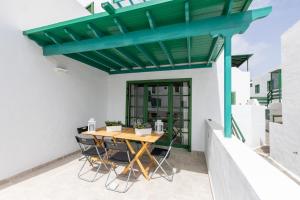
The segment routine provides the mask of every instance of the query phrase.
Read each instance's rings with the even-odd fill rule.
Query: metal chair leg
[[[124,193],[128,191],[130,187],[129,185],[129,181],[131,176],[132,171],[133,173],[133,169],[132,166],[127,177],[126,184],[123,190],[118,190],[118,188],[120,185],[121,184],[117,184],[114,188],[111,188],[110,186],[117,178],[120,174],[117,173],[115,169],[116,168],[111,167],[111,169],[108,176],[107,177],[105,185],[106,189],[112,191],[120,193]],[[111,174],[113,170],[116,176],[115,178],[110,181],[109,180],[110,174],[111,176]]]
[[[83,178],[82,176],[86,174],[90,171],[92,170],[92,168],[87,171],[83,173],[80,173],[83,171],[85,164],[86,166],[87,161],[92,162],[86,157],[85,157],[86,159],[84,163],[80,169],[78,173],[78,178],[80,178],[82,180],[89,182],[94,182],[103,176],[104,175],[97,177],[97,175],[98,175],[102,165],[102,163],[98,164],[98,166],[95,174],[93,178],[91,179]]]
[[[154,175],[158,170],[159,169],[161,169],[163,173],[164,173],[166,177],[162,176],[162,177],[171,182],[173,181],[173,175],[174,177],[173,168],[167,161],[166,158],[163,158],[158,161],[157,161],[156,157],[154,160],[156,161],[157,165],[158,165],[154,171],[151,176],[152,179]],[[162,165],[165,161],[166,163],[170,168],[172,170],[172,174],[170,175],[168,174],[162,166]]]

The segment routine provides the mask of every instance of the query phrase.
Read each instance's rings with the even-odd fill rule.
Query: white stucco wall
[[[236,105],[245,105],[250,98],[250,73],[248,72],[241,71],[240,69],[233,67],[232,70],[232,92],[236,92]]]
[[[300,193],[299,186],[280,171],[269,163],[264,159],[234,137],[230,138],[224,138],[223,127],[212,121],[207,121],[206,138],[205,154],[213,193],[215,200],[281,200],[283,199],[296,200],[300,199]]]
[[[163,79],[186,78],[192,78],[192,150],[199,151],[204,151],[205,120],[211,118],[215,119],[220,123],[222,123],[221,109],[220,106],[223,106],[223,102],[220,102],[219,89],[219,85],[223,85],[217,77],[222,74],[217,70],[222,70],[222,62],[219,62],[218,68],[215,64],[212,68],[195,69],[191,70],[180,70],[174,71],[154,72],[140,73],[116,75],[109,76],[108,80],[107,117],[110,120],[120,120],[125,121],[126,97],[126,82],[132,80],[142,80]],[[220,55],[220,61],[224,58]]]
[[[251,97],[267,97],[268,92],[267,83],[271,78],[270,73],[267,73],[261,76],[257,77],[256,77],[252,79],[252,87],[250,89]],[[255,93],[255,85],[260,85],[260,91],[259,93]]]
[[[239,127],[245,138],[246,142],[247,145],[252,148],[255,148],[265,144],[265,106],[257,105],[234,105],[236,106],[232,106],[232,112],[233,116]]]
[[[277,129],[276,125],[270,126],[271,155],[275,160],[288,169],[293,173],[300,176],[300,135],[299,133],[300,129],[300,125],[299,121],[300,117],[300,86],[300,67],[299,69],[300,58],[299,54],[300,48],[300,42],[299,38],[300,32],[300,21],[283,34],[281,38],[282,50],[282,104],[283,122],[281,134]]]
[[[99,122],[103,122],[106,118],[106,109],[107,75],[100,71],[63,57],[44,57],[41,48],[22,34],[22,30],[85,15],[87,12],[76,2],[72,0],[46,0],[42,1],[36,0],[26,1],[2,1],[0,9],[0,66],[1,70],[0,77],[0,89],[1,93],[0,104],[1,141],[0,150],[1,163],[0,180],[72,152],[78,149],[74,137],[77,127],[85,125],[90,117],[94,117]],[[62,66],[68,69],[68,73],[54,72],[55,66]]]

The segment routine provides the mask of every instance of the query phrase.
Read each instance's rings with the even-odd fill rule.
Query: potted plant
[[[122,122],[120,121],[105,121],[106,127],[106,131],[109,132],[120,132],[122,129]]]
[[[135,126],[135,134],[140,136],[151,135],[152,132],[152,128],[150,124],[146,123],[144,124],[139,124]]]

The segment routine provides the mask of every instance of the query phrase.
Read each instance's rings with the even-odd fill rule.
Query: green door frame
[[[168,107],[169,112],[170,110],[170,115],[173,116],[173,96],[172,83],[181,82],[188,82],[189,84],[189,98],[188,102],[189,108],[188,106],[189,111],[188,115],[189,119],[188,132],[188,145],[178,144],[174,144],[173,146],[175,147],[188,149],[188,151],[191,151],[191,147],[192,127],[192,113],[191,115],[192,109],[192,78],[179,78],[177,79],[163,79],[147,80],[143,80],[127,81],[126,84],[126,111],[125,124],[128,125],[129,123],[130,116],[129,115],[129,108],[130,110],[129,101],[129,93],[130,91],[129,86],[132,84],[145,84],[144,91],[144,105],[147,104],[148,100],[148,86],[149,84],[158,83],[167,83],[168,85],[168,102],[169,100]],[[172,121],[168,116],[168,130],[172,130],[173,123],[173,119]],[[148,109],[145,109],[145,105],[144,108],[144,119],[147,120],[148,116]],[[160,142],[157,143],[160,145],[168,145],[168,143]]]

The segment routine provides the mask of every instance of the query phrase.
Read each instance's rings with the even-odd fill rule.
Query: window
[[[260,93],[260,85],[255,85],[255,92],[256,94]]]
[[[272,89],[272,84],[271,86],[272,81],[271,80],[267,82],[267,87],[268,91],[271,91]]]
[[[87,6],[86,9],[92,14],[94,14],[94,2],[93,2]]]
[[[250,83],[250,87],[254,86],[252,85],[254,84]]]
[[[236,105],[236,92],[232,92],[231,95],[231,99],[232,105]]]
[[[266,120],[270,120],[270,110],[266,109],[265,112],[265,118]]]

